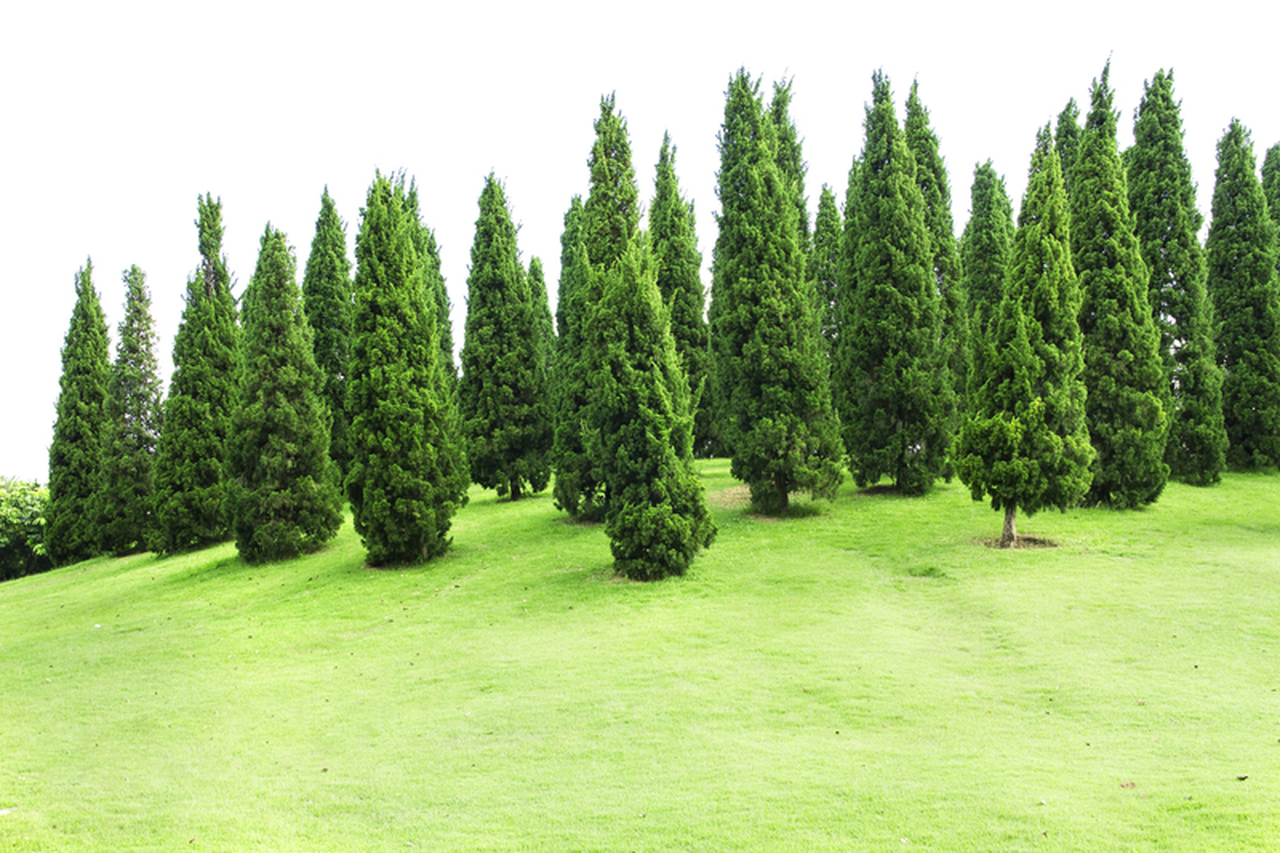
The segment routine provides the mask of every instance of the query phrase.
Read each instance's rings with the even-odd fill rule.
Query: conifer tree
[[[797,237],[802,255],[807,266],[812,249],[812,245],[805,187],[807,164],[803,158],[802,141],[790,113],[793,79],[773,83],[773,96],[769,106],[769,114],[777,137],[776,160],[783,178],[791,184],[797,219]],[[809,279],[806,273],[805,282]]]
[[[467,314],[459,395],[460,413],[473,482],[516,500],[545,488],[550,476],[548,457],[552,443],[548,378],[544,368],[541,326],[528,281],[519,260],[515,228],[510,217],[503,188],[491,172],[481,193],[468,282]]]
[[[601,115],[594,123],[596,136],[588,163],[591,177],[590,190],[583,206],[581,227],[581,238],[592,266],[602,271],[615,262],[638,231],[640,216],[637,182],[631,159],[630,141],[626,121],[616,109],[613,94],[601,99]]]
[[[832,499],[841,479],[838,429],[813,319],[810,291],[802,279],[804,262],[798,240],[794,186],[777,168],[775,130],[760,98],[759,86],[741,69],[730,81],[719,142],[721,162],[717,185],[721,208],[714,258],[710,333],[718,428],[732,453],[731,474],[749,485],[753,504],[763,513],[785,512],[791,492],[808,491],[815,497]]]
[[[154,499],[154,458],[161,428],[162,396],[155,353],[156,334],[150,308],[151,299],[143,271],[135,265],[122,274],[126,290],[125,315],[118,327],[119,339],[116,358],[112,366],[107,403],[107,421],[98,509],[102,550],[121,555],[145,549],[154,538],[152,526]]]
[[[840,417],[855,483],[864,488],[887,474],[904,494],[923,494],[943,472],[952,436],[950,417],[955,405],[953,384],[941,346],[941,305],[933,271],[933,255],[915,163],[894,113],[889,81],[880,71],[873,75],[873,103],[866,108],[865,146],[847,196],[841,273],[840,336],[834,367],[841,401]]]
[[[413,234],[413,241],[418,261],[422,267],[423,286],[428,297],[434,301],[443,376],[451,393],[456,392],[459,376],[454,356],[454,341],[451,317],[451,303],[443,274],[439,247],[433,230],[424,224],[421,218],[416,181],[411,180],[405,199],[405,207],[409,212],[416,227]]]
[[[366,547],[370,565],[412,562],[439,556],[447,549],[452,515],[465,503],[469,469],[458,437],[460,424],[442,362],[435,300],[427,293],[414,243],[420,224],[406,202],[403,180],[378,175],[370,187],[357,240],[352,356],[347,403],[352,420],[348,435],[353,461],[344,482],[357,529]]]
[[[978,350],[978,339],[998,310],[1005,287],[1005,279],[1011,260],[1014,238],[1012,206],[1002,178],[995,171],[989,160],[975,168],[971,194],[971,215],[962,235],[960,253],[970,316],[970,332],[975,358]]]
[[[222,247],[221,203],[210,196],[198,197],[198,241],[202,264],[187,284],[186,305],[173,347],[174,364],[156,457],[155,478],[156,506],[156,551],[173,552],[225,540],[229,531],[225,513],[224,447],[237,392],[239,337],[236,308]]]
[[[1216,363],[1211,302],[1207,299],[1205,259],[1197,236],[1203,220],[1195,205],[1195,193],[1188,160],[1183,149],[1181,116],[1172,92],[1172,74],[1160,70],[1146,87],[1135,117],[1135,144],[1126,153],[1128,191],[1135,232],[1150,276],[1148,294],[1160,340],[1160,351],[1164,372],[1162,399],[1170,419],[1165,458],[1173,474],[1196,486],[1217,483],[1225,463],[1226,436],[1222,412],[1222,370]]]
[[[1064,510],[1078,503],[1089,489],[1092,452],[1085,416],[1082,343],[1077,317],[1081,298],[1071,260],[1067,202],[1058,159],[1047,124],[1038,134],[1000,308],[978,345],[985,350],[982,375],[976,376],[969,410],[959,440],[956,468],[976,501],[990,495],[992,508],[1006,511],[1000,546],[1009,547],[1016,543],[1016,513],[1020,507],[1028,517],[1046,506]]]
[[[556,339],[555,330],[555,322],[550,309],[544,271],[540,258],[535,256],[530,259],[527,275],[538,331],[540,363],[548,378],[547,394],[551,395],[551,372]],[[552,403],[548,402],[548,412],[552,407]]]
[[[1207,241],[1208,289],[1218,321],[1217,352],[1224,369],[1223,412],[1229,443],[1227,462],[1231,466],[1249,468],[1280,465],[1280,279],[1277,275],[1276,225],[1270,218],[1263,187],[1258,178],[1250,133],[1235,119],[1217,144],[1217,165],[1210,226]]]
[[[589,409],[588,442],[601,465],[611,498],[606,517],[606,529],[618,570],[634,580],[651,580],[684,573],[697,552],[711,543],[716,531],[705,502],[702,486],[693,467],[693,420],[687,381],[681,369],[666,309],[657,286],[657,262],[644,236],[634,239],[622,256],[603,275],[601,300],[591,311],[589,358],[595,399]]]
[[[811,260],[808,269],[813,298],[815,321],[819,330],[828,361],[835,348],[838,335],[838,325],[836,315],[838,269],[840,253],[840,242],[843,225],[835,194],[828,185],[824,184],[820,195],[815,222]]]
[[[346,431],[350,420],[345,408],[346,382],[349,361],[352,313],[351,271],[347,253],[345,227],[326,188],[322,194],[321,207],[302,282],[304,308],[313,333],[315,362],[324,376],[323,394],[332,417],[329,454],[342,472],[347,466]]]
[[[1084,343],[1086,406],[1091,440],[1097,454],[1087,504],[1129,508],[1155,502],[1163,489],[1170,471],[1164,460],[1168,423],[1161,399],[1164,394],[1164,374],[1158,351],[1159,338],[1148,299],[1148,272],[1133,228],[1124,173],[1116,142],[1116,115],[1113,111],[1108,65],[1091,88],[1091,103],[1075,164],[1070,201],[1072,255],[1082,294],[1080,325]]]
[[[665,133],[656,171],[655,196],[648,215],[649,233],[657,263],[657,287],[670,315],[670,326],[684,374],[688,382],[694,415],[693,443],[695,454],[706,455],[712,443],[710,397],[706,389],[710,358],[708,330],[704,314],[705,294],[701,277],[702,256],[697,247],[693,204],[681,196],[675,168],[676,150]]]
[[[1074,171],[1082,141],[1084,132],[1078,122],[1080,111],[1075,99],[1071,98],[1058,117],[1055,135],[1055,149],[1058,153],[1069,203],[1072,195]]]
[[[929,122],[929,115],[918,96],[918,82],[913,82],[908,100],[904,124],[904,137],[916,163],[916,181],[924,201],[924,217],[932,248],[932,274],[941,302],[941,332],[940,343],[954,388],[952,417],[957,418],[963,401],[969,368],[968,311],[958,248],[953,226],[949,180],[944,161],[939,152],[939,142]],[[958,431],[959,422],[953,420],[952,434]]]
[[[325,376],[316,363],[311,330],[296,281],[295,260],[284,234],[268,225],[261,239],[256,269],[246,292],[238,400],[227,439],[227,512],[239,553],[249,564],[285,559],[318,549],[338,531],[342,518],[337,469],[329,458],[330,415],[324,393]]]
[[[1261,171],[1264,196],[1267,202],[1269,213],[1273,223],[1280,229],[1280,142],[1267,150]],[[1280,249],[1277,249],[1277,274],[1280,275]]]
[[[97,505],[100,495],[110,373],[108,332],[99,297],[92,281],[91,259],[75,276],[76,300],[62,350],[62,370],[53,436],[49,451],[49,494],[46,512],[45,544],[49,555],[57,566],[95,556],[101,549]]]

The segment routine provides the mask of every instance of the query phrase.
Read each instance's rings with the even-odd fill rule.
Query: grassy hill
[[[978,541],[999,535],[1000,516],[953,483],[920,500],[843,490],[838,500],[773,521],[745,513],[745,495],[719,459],[702,466],[720,536],[687,577],[646,586],[614,579],[603,528],[569,523],[545,495],[511,505],[479,490],[455,520],[453,549],[445,559],[404,570],[369,570],[350,523],[325,552],[287,563],[250,568],[229,545],[171,558],[100,559],[0,585],[0,850],[1067,850],[1275,850],[1280,824],[1280,477],[1232,476],[1208,491],[1171,484],[1157,505],[1141,512],[1085,510],[1020,519],[1020,529],[1058,545],[1000,553]]]

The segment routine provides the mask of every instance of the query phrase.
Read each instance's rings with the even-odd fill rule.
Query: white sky
[[[45,481],[64,339],[74,299],[74,275],[90,255],[114,345],[123,307],[122,271],[135,262],[148,273],[165,381],[187,277],[197,267],[196,196],[207,191],[222,199],[226,254],[240,290],[248,282],[266,222],[284,230],[297,251],[300,280],[326,183],[346,223],[350,257],[366,191],[376,168],[417,177],[425,222],[436,230],[454,309],[455,341],[461,346],[469,254],[480,191],[490,169],[505,183],[524,259],[542,257],[554,305],[562,218],[571,197],[588,189],[587,163],[600,96],[613,91],[629,126],[642,199],[649,201],[662,133],[672,133],[682,191],[696,202],[700,248],[708,265],[715,236],[717,137],[728,79],[741,66],[764,82],[794,76],[792,112],[805,145],[811,217],[823,182],[843,197],[850,160],[862,147],[862,124],[874,69],[885,69],[900,110],[915,77],[950,171],[957,234],[967,220],[972,169],[989,157],[1005,178],[1017,211],[1037,128],[1054,119],[1071,96],[1087,109],[1089,86],[1110,56],[1123,147],[1129,143],[1143,81],[1172,66],[1202,212],[1209,216],[1216,142],[1233,116],[1252,130],[1258,160],[1280,137],[1273,36],[1278,14],[1256,3],[1160,4],[1088,0],[1050,5],[1013,2],[877,4],[792,2],[489,3],[291,3],[235,0],[199,5],[164,2],[50,2],[9,4],[0,33],[0,387],[0,475]]]

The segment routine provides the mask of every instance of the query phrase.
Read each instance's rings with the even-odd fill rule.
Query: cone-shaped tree
[[[198,229],[201,266],[187,284],[186,305],[173,347],[174,364],[156,458],[155,477],[156,505],[156,551],[172,552],[224,540],[230,531],[225,517],[225,482],[223,468],[226,436],[237,397],[239,334],[236,309],[222,250],[221,203],[208,195],[198,198]]]
[[[552,363],[555,347],[555,322],[550,309],[544,271],[540,258],[535,256],[530,259],[527,275],[538,330],[540,361],[550,383]],[[550,413],[552,404],[549,400],[547,405]],[[551,394],[550,384],[548,384],[547,395]]]
[[[439,247],[433,230],[422,221],[416,182],[411,180],[405,199],[405,206],[417,227],[413,236],[414,246],[418,261],[421,266],[424,291],[433,302],[439,337],[442,372],[451,393],[455,391],[459,380],[458,370],[454,358],[454,341],[451,317],[451,303],[442,269]]]
[[[1084,343],[1087,413],[1091,440],[1096,452],[1093,480],[1085,502],[1127,509],[1156,501],[1170,473],[1164,458],[1168,421],[1161,401],[1165,393],[1164,373],[1158,350],[1159,338],[1148,299],[1148,271],[1141,254],[1129,209],[1126,182],[1116,142],[1116,115],[1113,111],[1108,65],[1091,88],[1091,103],[1075,165],[1071,195],[1071,248],[1082,295],[1080,323]]]
[[[675,168],[675,147],[670,144],[669,136],[664,134],[655,178],[655,196],[648,215],[649,233],[657,263],[657,284],[663,301],[669,310],[671,331],[688,385],[695,418],[693,440],[695,455],[706,455],[712,446],[710,396],[706,389],[710,358],[708,329],[705,318],[705,294],[701,277],[702,254],[698,252],[693,205],[681,196]]]
[[[790,113],[793,79],[773,83],[773,94],[769,107],[769,114],[777,136],[776,161],[784,180],[790,183],[793,200],[796,208],[797,238],[806,267],[812,250],[805,184],[807,165],[803,157],[802,141]]]
[[[45,516],[47,523],[45,538],[47,551],[55,564],[61,565],[90,557],[102,551],[97,507],[101,489],[101,474],[108,419],[107,402],[110,378],[108,333],[99,297],[93,285],[91,260],[75,276],[76,301],[62,351],[62,370],[53,437],[49,452],[49,498]]]
[[[977,338],[982,335],[987,324],[997,313],[1005,287],[1005,279],[1011,260],[1014,236],[1012,207],[1002,178],[995,171],[989,160],[975,168],[971,194],[971,214],[962,236],[960,254],[970,315],[970,333],[977,351]]]
[[[1206,296],[1206,262],[1197,236],[1203,220],[1195,205],[1195,190],[1184,149],[1180,111],[1172,92],[1172,74],[1160,70],[1146,87],[1135,117],[1135,144],[1125,153],[1129,200],[1142,255],[1150,274],[1148,293],[1159,338],[1165,385],[1162,401],[1167,408],[1170,425],[1165,457],[1173,475],[1198,486],[1217,483],[1225,463],[1226,436],[1222,411],[1222,372],[1216,363],[1211,304]]]
[[[378,174],[370,187],[357,240],[352,358],[347,404],[352,420],[348,435],[352,458],[345,484],[355,523],[373,565],[418,561],[441,555],[448,548],[452,515],[465,503],[469,472],[460,440],[457,413],[442,363],[435,301],[426,291],[413,240],[420,227],[414,212],[407,207],[403,179],[393,180]]]
[[[1262,167],[1262,185],[1270,216],[1274,224],[1280,229],[1280,142],[1267,150]],[[1277,250],[1277,271],[1280,276],[1280,250]]]
[[[588,163],[591,177],[590,190],[583,207],[581,226],[581,239],[585,245],[591,265],[603,270],[616,261],[637,232],[640,218],[637,183],[631,157],[630,142],[625,118],[615,109],[615,98],[613,94],[601,99],[601,115],[594,123],[596,136]]]
[[[338,531],[342,518],[337,469],[329,457],[330,416],[324,394],[325,377],[316,362],[311,331],[296,281],[295,260],[284,234],[268,225],[261,239],[257,265],[245,297],[239,397],[227,441],[228,514],[240,555],[250,564],[285,559],[318,549]]]
[[[154,538],[152,527],[154,500],[154,458],[161,428],[162,396],[155,353],[156,335],[150,309],[151,299],[145,281],[145,273],[135,265],[122,274],[126,290],[125,315],[118,327],[119,340],[116,358],[112,366],[107,405],[107,437],[104,444],[101,487],[98,506],[102,550],[119,555],[144,550]]]
[[[550,474],[548,457],[552,443],[552,427],[540,321],[518,254],[516,235],[502,187],[491,172],[480,197],[468,284],[467,313],[458,398],[472,481],[515,500],[546,487]]]
[[[1217,145],[1217,165],[1210,226],[1207,241],[1208,289],[1218,321],[1217,353],[1224,370],[1223,409],[1229,444],[1226,461],[1232,466],[1249,468],[1280,465],[1280,281],[1277,276],[1276,225],[1270,219],[1262,185],[1258,180],[1250,133],[1235,119]]]
[[[1005,289],[999,311],[978,344],[984,349],[982,377],[975,377],[971,404],[959,441],[956,470],[976,501],[990,495],[993,508],[1006,511],[1000,547],[1009,547],[1016,542],[1016,514],[1019,507],[1028,516],[1047,506],[1064,510],[1078,503],[1088,490],[1093,453],[1086,424],[1081,337],[1076,316],[1080,305],[1080,294],[1071,261],[1067,206],[1058,158],[1047,125],[1038,133]]]
[[[634,580],[653,580],[684,573],[697,552],[710,544],[716,533],[692,461],[693,422],[687,381],[681,369],[665,306],[657,286],[657,263],[644,236],[636,238],[616,263],[603,273],[602,298],[591,312],[589,353],[594,399],[589,409],[587,440],[594,457],[600,460],[611,498],[606,517],[606,529],[618,570]]]
[[[837,284],[841,234],[843,226],[841,216],[834,192],[824,183],[819,199],[813,238],[813,249],[808,270],[812,292],[815,318],[828,359],[834,350],[838,332],[836,312]]]
[[[350,419],[345,409],[346,381],[349,361],[352,314],[351,270],[347,252],[345,227],[326,188],[322,195],[320,211],[303,278],[302,289],[305,312],[313,332],[315,361],[324,376],[323,394],[332,417],[329,455],[345,473],[349,456],[346,447],[346,431]]]
[[[1057,119],[1055,135],[1055,149],[1058,153],[1069,204],[1073,189],[1074,169],[1077,162],[1084,132],[1078,122],[1080,111],[1075,99],[1071,98]]]
[[[871,485],[887,474],[904,494],[921,494],[943,473],[952,436],[951,415],[955,408],[954,389],[941,345],[941,303],[934,277],[932,243],[925,222],[923,198],[917,181],[915,163],[895,115],[888,78],[878,71],[873,77],[873,103],[866,108],[865,146],[847,196],[841,272],[840,335],[834,366],[844,440],[855,482],[861,487]]]
[[[797,238],[796,209],[793,185],[777,170],[775,129],[760,99],[759,86],[741,69],[730,81],[719,145],[722,160],[717,183],[721,209],[714,259],[711,322],[712,374],[716,390],[718,427],[732,453],[731,474],[749,484],[753,503],[764,513],[781,513],[787,509],[791,492],[808,491],[815,497],[832,498],[841,480],[839,437],[812,313],[810,290],[801,279],[804,263]]]
[[[957,243],[953,226],[949,180],[944,161],[939,152],[938,138],[929,124],[929,114],[918,97],[918,83],[912,82],[904,123],[904,136],[916,163],[916,180],[923,198],[925,224],[930,236],[932,249],[932,274],[941,302],[942,324],[940,342],[953,383],[955,405],[952,416],[957,419],[964,397],[969,367],[968,310]],[[958,431],[959,421],[954,419],[952,432]]]

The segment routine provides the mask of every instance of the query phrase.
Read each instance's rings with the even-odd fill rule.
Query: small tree
[[[151,300],[143,271],[135,265],[122,274],[126,290],[125,315],[118,328],[119,340],[116,359],[112,368],[107,401],[107,426],[98,509],[102,549],[118,555],[145,549],[154,539],[153,520],[154,498],[154,458],[161,429],[162,397],[155,354],[156,335],[150,309]]]
[[[35,483],[0,477],[0,582],[48,570],[52,567],[45,545],[46,512],[48,499],[48,489]]]
[[[92,263],[88,260],[75,276],[76,301],[62,351],[62,372],[53,437],[49,451],[49,497],[46,515],[47,520],[46,539],[49,556],[59,565],[74,562],[93,556],[101,551],[97,506],[100,492],[104,441],[107,429],[107,401],[110,372],[108,333],[99,298],[92,281]]]
[[[546,488],[550,475],[548,456],[553,438],[541,321],[517,252],[516,231],[509,214],[503,188],[491,172],[481,195],[468,284],[467,316],[459,395],[460,410],[472,481],[517,501],[527,492],[538,492]]]
[[[342,518],[336,469],[329,457],[330,416],[323,395],[324,377],[315,361],[312,336],[295,279],[295,261],[284,234],[268,225],[261,239],[257,265],[245,299],[245,321],[238,406],[233,415],[227,443],[228,514],[239,553],[250,564],[285,559],[319,548],[338,531]]]
[[[551,397],[551,374],[556,342],[555,321],[550,309],[544,271],[540,258],[535,256],[530,259],[527,275],[537,328],[540,363],[548,378],[547,401],[548,411],[553,408]]]
[[[345,408],[346,384],[349,367],[352,312],[351,269],[348,259],[345,227],[326,188],[322,195],[320,211],[303,278],[302,289],[305,312],[313,333],[315,362],[324,376],[323,394],[332,418],[329,453],[341,471],[345,471],[349,455],[346,446],[346,433],[350,418]]]
[[[1207,241],[1208,289],[1218,320],[1218,357],[1224,368],[1223,409],[1229,444],[1227,462],[1233,466],[1250,468],[1280,465],[1280,279],[1277,275],[1276,224],[1270,219],[1264,191],[1258,178],[1250,133],[1235,119],[1217,145],[1218,158],[1210,226]]]
[[[836,313],[838,277],[842,220],[834,192],[825,183],[821,191],[815,222],[812,254],[808,269],[813,298],[815,321],[818,327],[828,361],[835,348],[838,335],[838,325]]]
[[[1074,184],[1074,171],[1079,154],[1084,132],[1079,124],[1080,109],[1072,97],[1058,117],[1055,135],[1055,149],[1059,156],[1063,177],[1065,191],[1070,202]]]
[[[438,332],[442,371],[446,386],[451,394],[456,392],[459,379],[458,369],[454,359],[454,341],[451,314],[452,308],[443,274],[439,247],[433,230],[422,221],[416,182],[411,180],[404,203],[416,227],[413,231],[413,240],[418,262],[422,268],[423,287],[428,299],[433,301]]]
[[[671,575],[683,575],[697,552],[710,544],[716,534],[692,460],[693,423],[687,381],[680,367],[666,309],[658,292],[656,264],[646,239],[637,239],[604,275],[601,301],[592,311],[590,356],[592,385],[596,393],[590,410],[588,440],[602,467],[611,497],[605,525],[618,570],[634,580],[655,580]]]

